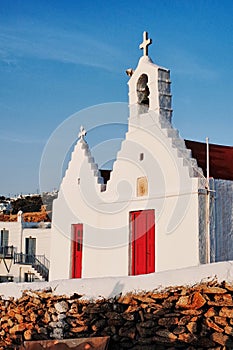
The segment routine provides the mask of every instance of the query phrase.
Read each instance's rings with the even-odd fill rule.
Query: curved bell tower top
[[[148,47],[152,44],[152,40],[148,38],[148,32],[143,32],[143,41],[140,45],[139,48],[143,50],[143,56],[139,60],[137,68],[133,71],[132,69],[127,70],[127,74],[131,76],[131,77],[128,83],[129,87],[129,98],[130,114],[137,114],[141,115],[150,111],[155,111],[170,122],[171,122],[172,114],[171,101],[172,99],[171,90],[170,71],[163,67],[156,65],[148,55]]]

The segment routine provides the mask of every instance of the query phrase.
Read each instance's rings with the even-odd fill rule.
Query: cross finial
[[[148,39],[148,32],[144,31],[143,34],[143,41],[140,45],[139,48],[142,49],[143,49],[143,56],[148,56],[148,46],[151,45],[152,41],[152,39]]]
[[[85,135],[86,137],[86,133],[87,133],[83,126],[81,124],[80,129],[80,131],[78,135],[78,136],[82,141],[84,138]]]

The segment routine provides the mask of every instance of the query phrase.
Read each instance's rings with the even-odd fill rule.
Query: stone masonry
[[[233,285],[226,282],[219,283],[214,280],[189,287],[171,287],[161,291],[157,290],[138,294],[132,293],[118,296],[112,299],[85,300],[78,292],[69,297],[65,295],[54,295],[52,290],[42,291],[25,291],[19,299],[0,300],[1,313],[0,318],[0,350],[17,349],[25,341],[90,337],[110,336],[109,350],[132,349],[155,350],[164,349],[233,349]]]

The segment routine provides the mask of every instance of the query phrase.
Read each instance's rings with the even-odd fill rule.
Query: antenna
[[[206,137],[206,170],[207,174],[206,193],[206,263],[210,263],[210,183],[209,179],[210,175],[209,170],[210,170],[209,161],[209,139],[210,138]]]
[[[209,139],[210,138],[206,137],[206,167],[207,177],[207,181],[208,191],[209,189]]]

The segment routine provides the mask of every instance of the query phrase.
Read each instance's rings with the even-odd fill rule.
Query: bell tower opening
[[[145,105],[149,107],[149,99],[150,91],[148,85],[148,77],[146,74],[142,74],[139,78],[137,82],[137,90],[138,104],[143,105]]]

